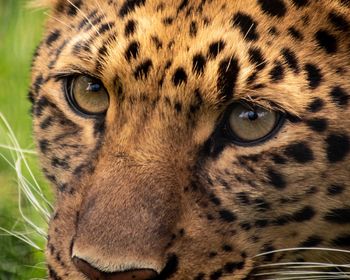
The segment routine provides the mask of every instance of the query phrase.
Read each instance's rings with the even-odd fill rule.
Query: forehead
[[[313,63],[316,57],[324,54],[324,50],[315,51],[324,40],[331,36],[325,29],[328,23],[322,19],[328,17],[322,2],[269,0],[248,1],[194,0],[163,1],[155,0],[127,0],[123,1],[103,0],[68,0],[59,2],[55,8],[54,18],[49,23],[50,34],[47,40],[54,39],[64,33],[69,34],[61,44],[56,46],[56,52],[61,52],[52,68],[57,72],[83,71],[94,74],[112,87],[117,78],[121,81],[126,92],[132,93],[142,91],[172,94],[204,88],[203,97],[212,103],[233,98],[243,98],[257,95],[262,98],[271,99],[271,92],[286,92],[286,96],[273,96],[274,102],[298,108],[300,100],[295,94],[313,85],[306,79],[309,72],[316,75],[316,85],[320,67],[328,61]],[[325,50],[332,52],[334,45],[326,43]],[[335,62],[334,52],[331,60]],[[317,31],[320,38],[317,42]]]

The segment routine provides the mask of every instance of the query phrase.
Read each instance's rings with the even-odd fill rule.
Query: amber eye
[[[107,110],[109,106],[109,96],[107,91],[103,85],[101,81],[92,77],[84,75],[80,75],[73,78],[67,81],[67,86],[66,91],[69,103],[76,110],[81,113],[89,115],[99,115],[104,114]]]
[[[228,118],[227,124],[227,128],[234,142],[238,144],[245,145],[249,145],[256,144],[267,139],[275,134],[281,126],[283,119],[283,114],[276,111],[268,110],[258,106],[250,106],[249,104],[239,103],[235,103],[231,108]]]

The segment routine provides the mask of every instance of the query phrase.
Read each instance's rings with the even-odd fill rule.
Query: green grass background
[[[32,55],[40,40],[45,15],[43,11],[27,9],[28,0],[0,0],[0,112],[4,114],[11,125],[22,147],[34,149],[31,124],[30,109],[30,104],[27,100],[27,94],[30,81],[30,67]],[[0,230],[0,280],[12,279],[16,280],[25,279],[42,279],[46,277],[46,272],[43,252],[32,248],[16,238],[7,235]],[[15,226],[17,230],[28,230],[21,219],[18,207],[18,189],[16,179],[16,174],[5,160],[0,157],[0,227],[11,229]],[[37,157],[29,156],[29,161],[35,175],[38,179],[41,186],[46,189],[48,188],[38,166]],[[31,219],[45,228],[45,224],[30,210],[30,205],[24,203],[24,209]],[[0,144],[8,144],[8,139],[4,131],[0,129]],[[44,239],[34,236],[33,238],[43,249],[45,245]],[[0,153],[11,159],[11,153],[4,149],[0,148]]]

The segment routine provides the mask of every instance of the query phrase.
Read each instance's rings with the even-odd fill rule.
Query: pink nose
[[[123,272],[117,272],[109,273],[103,272],[95,268],[85,261],[74,256],[73,262],[79,271],[80,271],[85,275],[91,280],[143,280],[154,279],[159,275],[154,270],[148,269],[141,269],[131,270]]]

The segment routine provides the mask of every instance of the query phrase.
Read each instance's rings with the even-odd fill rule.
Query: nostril
[[[140,269],[130,270],[122,272],[105,272],[101,271],[94,267],[84,260],[77,257],[73,257],[73,262],[77,269],[84,274],[91,280],[149,280],[154,279],[158,276],[157,272],[151,269]]]

